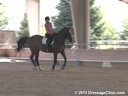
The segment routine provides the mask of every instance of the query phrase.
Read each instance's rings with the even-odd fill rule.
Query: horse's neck
[[[55,40],[59,43],[63,44],[65,41],[65,36],[64,38],[63,34],[57,34],[55,38]]]

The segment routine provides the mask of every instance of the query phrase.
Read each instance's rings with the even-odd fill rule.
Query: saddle
[[[46,37],[45,36],[42,40],[42,44],[46,45],[46,52],[52,52],[52,46],[54,42],[54,40],[51,40],[53,41],[49,44],[48,38]]]

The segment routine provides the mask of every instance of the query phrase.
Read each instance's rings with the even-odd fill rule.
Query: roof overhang
[[[128,0],[118,0],[127,4],[128,4]]]

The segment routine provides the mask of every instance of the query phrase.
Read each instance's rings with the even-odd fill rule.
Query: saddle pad
[[[42,40],[42,44],[46,44],[48,38],[44,37]],[[51,43],[52,46],[54,42],[54,39]]]
[[[43,37],[45,38],[42,39],[42,43],[45,44],[46,44],[48,38]]]

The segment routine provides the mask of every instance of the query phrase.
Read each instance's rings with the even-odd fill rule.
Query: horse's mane
[[[63,31],[67,29],[69,30],[70,29],[66,27],[62,29],[57,33],[59,34],[67,32],[68,31]]]

